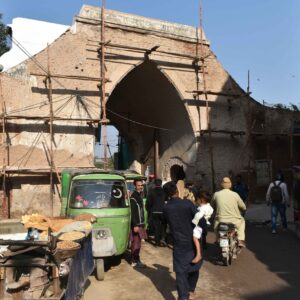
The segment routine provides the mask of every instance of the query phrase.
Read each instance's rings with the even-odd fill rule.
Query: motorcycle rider
[[[214,227],[217,238],[218,236],[218,226],[221,222],[234,224],[237,230],[239,242],[239,247],[245,247],[245,221],[241,213],[241,212],[246,210],[245,204],[237,193],[230,190],[232,186],[230,178],[224,177],[221,183],[222,190],[214,193],[211,205],[214,207],[216,213]]]

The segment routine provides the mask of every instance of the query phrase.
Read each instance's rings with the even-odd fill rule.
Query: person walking
[[[176,274],[176,283],[178,295],[179,296],[178,300],[193,300],[195,296],[194,294],[199,275],[199,271],[203,261],[202,259],[197,263],[193,264],[192,261],[195,258],[196,254],[195,246],[193,240],[193,229],[194,227],[192,221],[197,211],[197,209],[191,201],[182,199],[178,197],[178,190],[175,183],[171,183],[169,186],[170,199],[165,206],[163,212],[166,220],[170,227],[170,229],[173,239],[173,267]]]
[[[150,174],[148,177],[148,180],[146,184],[146,194],[148,194],[151,190],[155,188],[155,176],[154,174]]]
[[[290,204],[290,201],[286,183],[283,180],[282,176],[279,172],[273,182],[271,182],[268,188],[266,196],[266,201],[268,206],[271,205],[271,219],[272,233],[275,234],[277,233],[276,224],[277,222],[278,212],[280,215],[283,229],[286,230],[287,228],[287,223],[286,212],[287,206],[291,205]]]
[[[164,246],[166,245],[165,238],[165,224],[163,216],[163,209],[165,205],[165,193],[162,187],[162,180],[158,178],[154,180],[155,186],[149,193],[147,197],[146,204],[146,208],[151,219],[152,224],[153,224],[155,240],[155,246]]]
[[[208,230],[208,228],[211,224],[210,223],[210,218],[211,218],[214,211],[214,210],[210,204],[211,196],[208,192],[204,191],[200,192],[202,193],[196,193],[196,205],[198,205],[197,209],[198,211],[195,216],[192,222],[196,227],[199,226],[202,228],[202,237],[201,235],[203,247],[205,250],[207,247],[207,243],[206,239]]]
[[[139,179],[135,179],[134,182],[135,189],[131,195],[130,199],[131,217],[131,229],[130,233],[131,249],[131,263],[132,267],[143,268],[147,266],[141,262],[140,257],[141,244],[141,240],[147,238],[146,232],[144,228],[144,217],[143,194],[143,181]]]
[[[215,217],[214,230],[218,239],[218,226],[221,222],[234,224],[237,229],[239,242],[239,247],[245,247],[245,221],[240,211],[246,211],[246,206],[245,204],[237,193],[230,190],[232,186],[230,178],[224,177],[221,183],[222,190],[214,193],[213,198],[211,204],[214,209],[216,213]]]
[[[246,203],[248,197],[249,191],[249,189],[246,183],[244,183],[241,175],[239,173],[236,177],[236,181],[234,185],[233,186],[233,191],[239,194],[240,198]]]

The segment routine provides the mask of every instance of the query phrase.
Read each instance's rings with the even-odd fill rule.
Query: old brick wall
[[[253,172],[255,156],[253,152],[253,143],[249,143],[248,124],[248,104],[251,103],[252,119],[258,119],[252,127],[259,126],[261,105],[249,98],[224,69],[210,48],[209,42],[205,39],[202,48],[197,42],[200,33],[195,28],[112,11],[106,11],[106,21],[105,38],[109,42],[106,48],[107,105],[112,110],[107,114],[117,128],[129,141],[134,158],[132,165],[141,171],[154,162],[151,147],[153,141],[154,127],[171,129],[167,131],[159,129],[160,155],[160,173],[164,180],[170,179],[170,169],[174,164],[184,167],[188,181],[197,182],[207,189],[212,189],[211,149],[207,122],[209,118],[213,132],[211,142],[215,176],[214,180],[217,186],[223,176],[249,171],[249,165]],[[48,86],[45,86],[45,72],[49,66],[52,77],[53,107],[55,117],[65,119],[54,121],[54,138],[53,145],[55,166],[59,170],[65,167],[86,167],[93,166],[95,133],[100,113],[100,96],[99,92],[100,74],[99,45],[100,39],[100,12],[98,8],[84,5],[72,27],[46,49],[36,55],[34,60],[30,59],[1,75],[2,94],[1,101],[5,101],[6,110],[9,115],[48,117],[49,111]],[[32,182],[25,181],[26,176],[20,178],[16,170],[49,168],[48,150],[50,146],[49,123],[45,120],[7,119],[6,127],[10,144],[7,151],[3,149],[0,154],[0,162],[10,154],[5,164],[15,172],[9,176],[12,182],[11,199],[11,207],[12,215],[16,216],[26,212],[38,211],[42,212],[49,211],[48,176],[35,177]],[[198,97],[192,91],[203,90],[203,70],[195,71],[196,58],[201,52],[205,57],[205,75],[207,90],[213,92],[208,94],[208,111],[203,94]],[[279,128],[291,129],[291,119],[287,116]],[[270,110],[269,124],[277,123],[280,116],[276,117]],[[59,193],[54,196],[55,213],[59,212]],[[94,122],[65,120],[68,118],[94,120]],[[153,128],[139,125],[131,120],[153,125]],[[160,47],[147,56],[147,51],[156,46]],[[124,119],[130,115],[129,120]]]

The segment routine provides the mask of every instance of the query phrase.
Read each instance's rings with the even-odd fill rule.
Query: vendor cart
[[[42,299],[55,300],[63,299],[68,300],[80,299],[84,291],[84,284],[88,276],[93,270],[93,262],[91,244],[91,236],[90,231],[85,233],[83,237],[75,242],[71,241],[64,241],[60,240],[60,236],[69,231],[67,226],[65,231],[64,229],[53,234],[49,228],[46,240],[38,240],[38,238],[28,238],[29,231],[23,235],[19,233],[4,235],[0,235],[0,280],[0,300],[16,299],[21,300],[23,299],[30,300]],[[71,229],[74,233],[74,224],[72,224]],[[75,222],[77,225],[81,222]]]

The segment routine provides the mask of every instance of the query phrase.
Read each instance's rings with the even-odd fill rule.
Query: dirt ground
[[[209,232],[208,241],[208,248],[205,253],[205,260],[201,270],[196,292],[198,296],[197,299],[214,300],[244,299],[249,300],[280,300],[284,299],[299,300],[300,270],[300,240],[291,232],[280,232],[276,235],[270,234],[270,228],[253,224],[247,224],[247,249],[243,250],[236,261],[230,267],[224,267],[218,260],[218,248],[213,244],[214,238],[213,234]],[[90,276],[85,294],[84,300],[142,300],[173,300],[177,299],[175,280],[175,275],[172,270],[172,250],[168,248],[156,248],[147,242],[143,242],[141,257],[148,267],[140,270],[133,269],[128,262],[124,259],[106,272],[104,281],[98,282],[94,276]]]
[[[141,257],[143,262],[147,264],[147,269],[135,269],[130,266],[126,259],[122,259],[120,264],[110,269],[105,275],[105,280],[98,283],[94,276],[89,277],[90,282],[85,294],[84,300],[95,300],[95,294],[99,295],[99,299],[104,300],[136,300],[140,299],[151,300],[173,300],[177,299],[175,279],[175,275],[172,264],[172,250],[166,247],[162,248],[156,248],[150,243],[144,242],[142,246],[142,253]],[[213,278],[205,268],[202,268],[201,273],[196,292],[208,296],[213,285]],[[221,299],[232,299],[233,291],[228,298]]]

